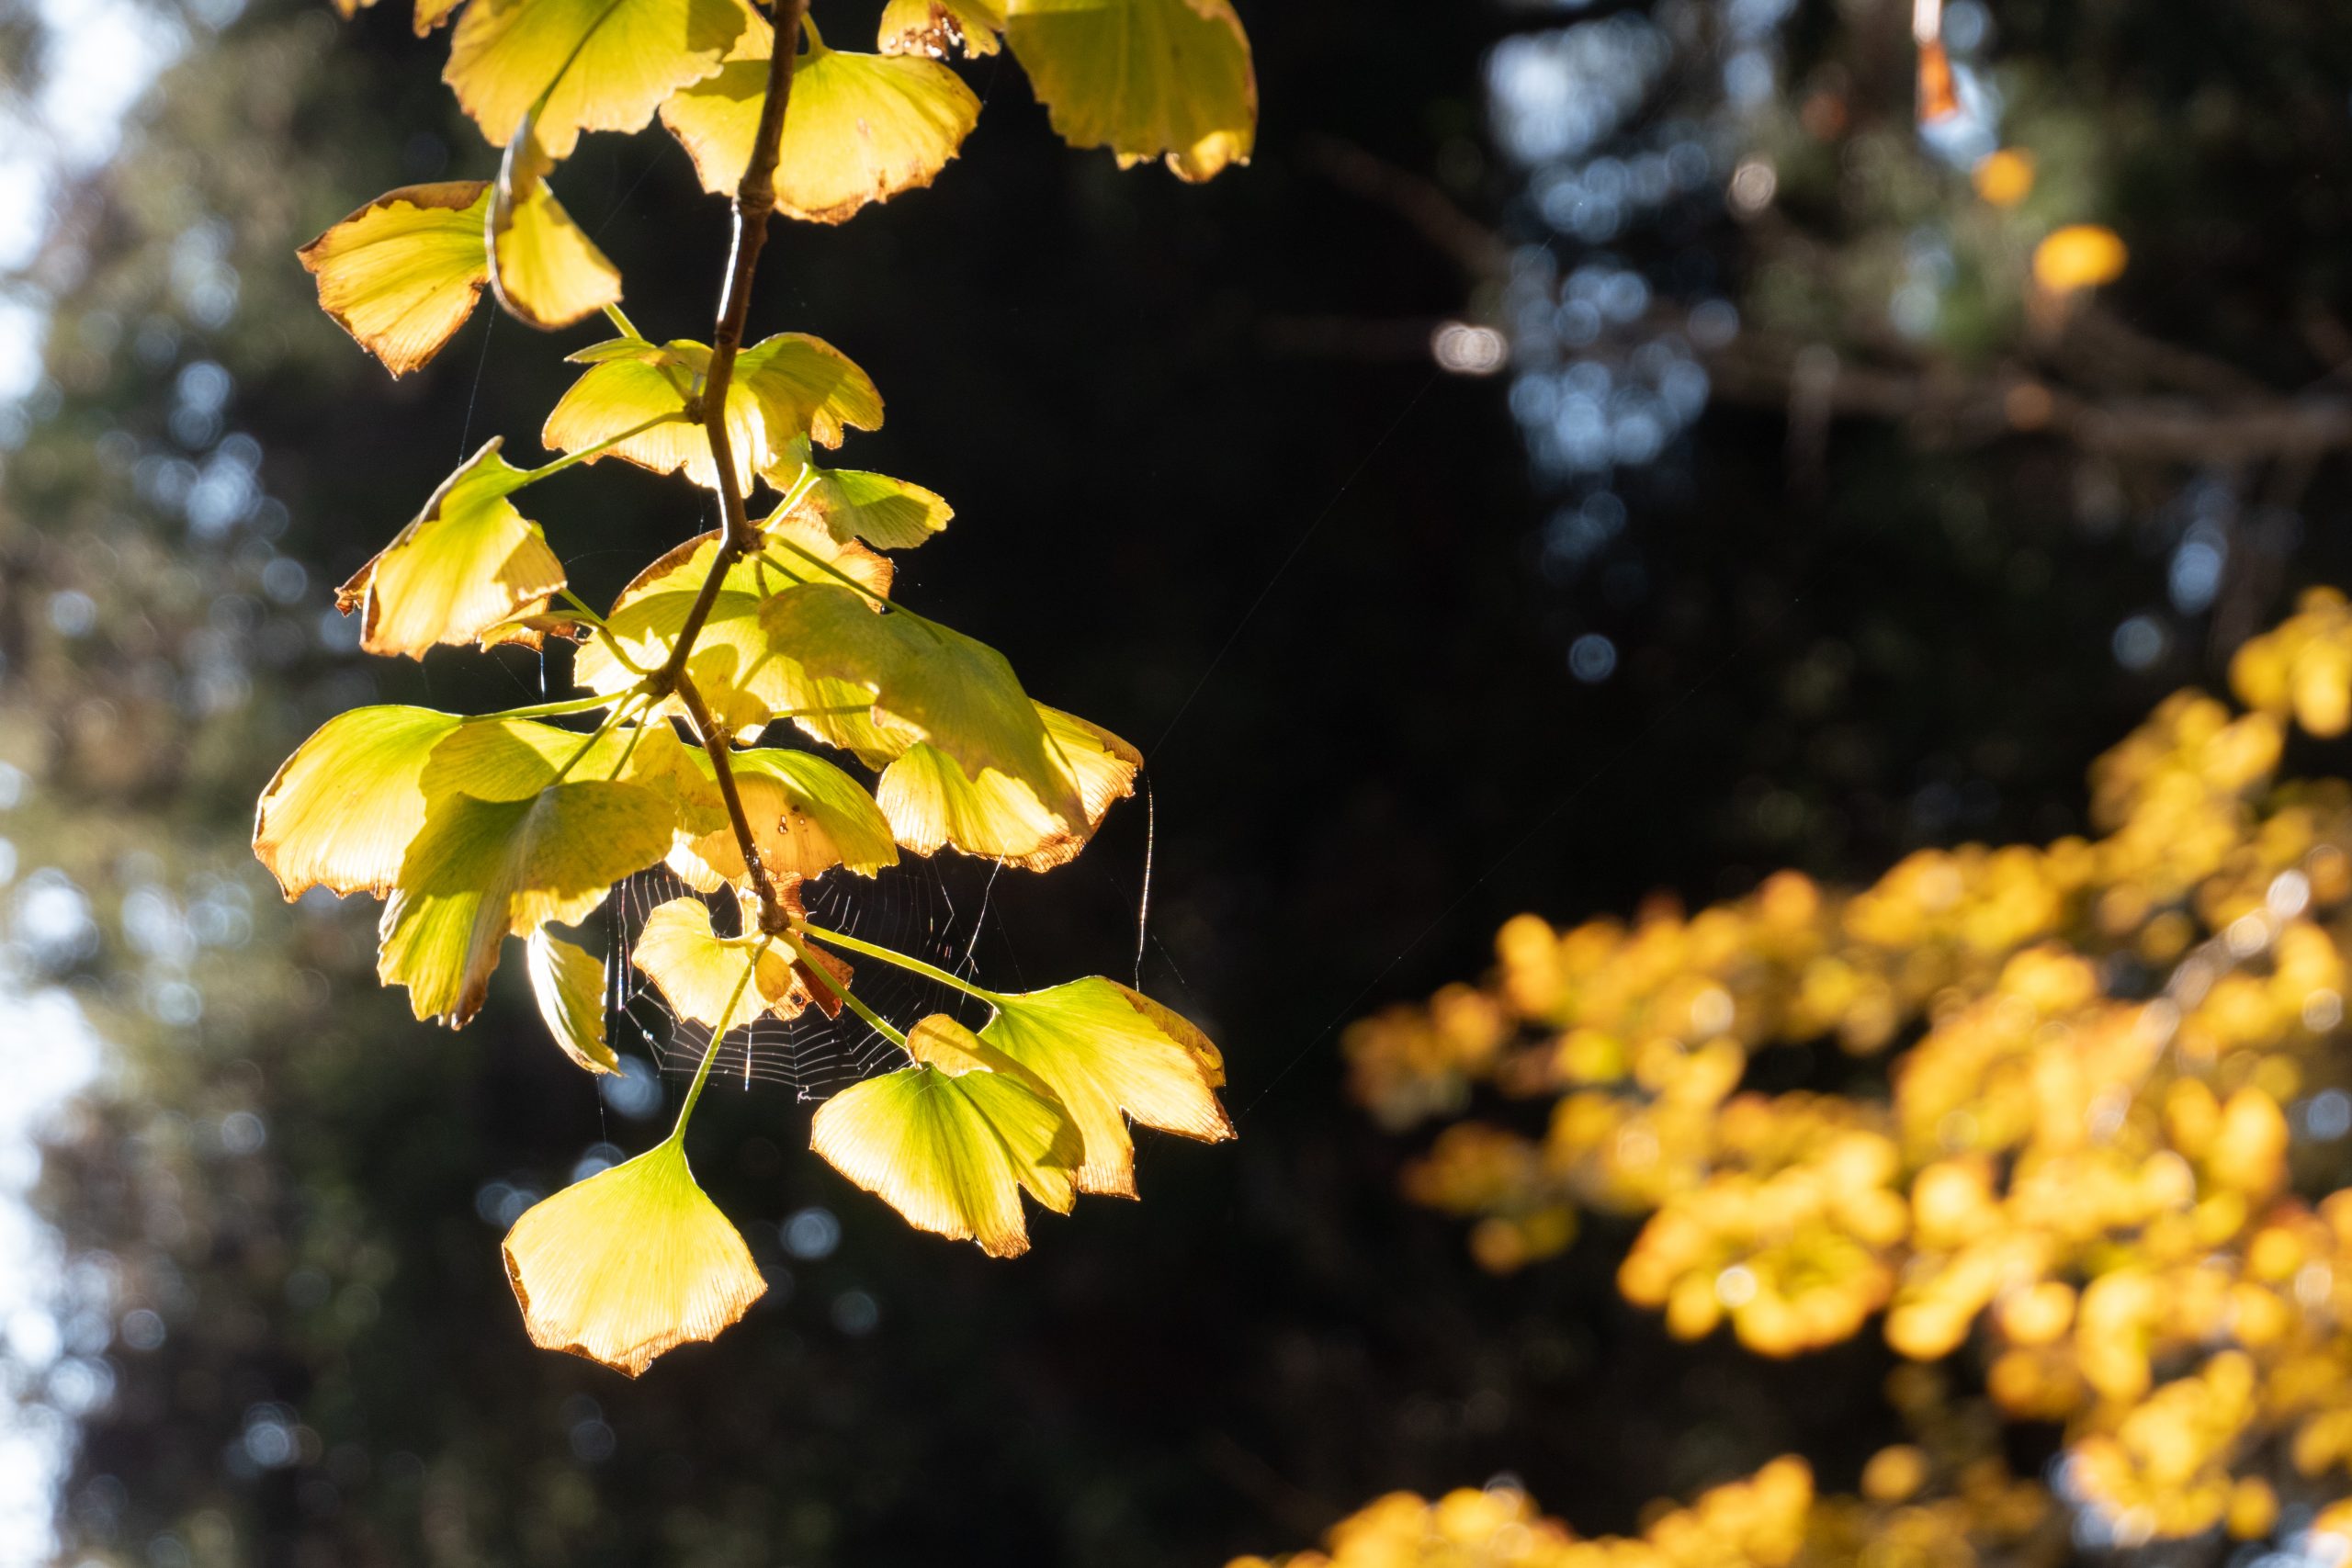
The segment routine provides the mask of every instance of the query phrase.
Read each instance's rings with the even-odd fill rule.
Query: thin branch
[[[762,927],[772,934],[781,930],[788,915],[762,858],[732,772],[729,734],[716,722],[691,676],[680,673],[674,691],[687,710],[697,739],[712,762],[716,782],[760,904]]]

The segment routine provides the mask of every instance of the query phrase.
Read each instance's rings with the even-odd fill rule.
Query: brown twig
[[[763,103],[750,159],[734,197],[732,243],[711,344],[711,354],[699,399],[688,407],[704,423],[722,512],[723,534],[712,564],[666,661],[649,682],[657,694],[675,694],[686,708],[700,744],[711,760],[718,785],[759,902],[763,931],[780,932],[788,924],[788,914],[760,854],[730,768],[730,736],[718,725],[686,671],[687,662],[734,562],[756,547],[758,538],[750,522],[726,424],[727,401],[736,358],[745,333],[752,282],[775,204],[775,174],[808,0],[776,0],[774,40]]]

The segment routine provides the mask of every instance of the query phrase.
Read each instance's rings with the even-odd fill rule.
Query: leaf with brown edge
[[[996,53],[1000,46],[998,37],[1006,25],[1004,0],[892,0],[885,8],[878,28],[877,46],[884,54],[924,54],[941,60],[957,49],[972,58]]]
[[[316,277],[321,308],[396,378],[428,363],[469,319],[490,276],[483,232],[489,197],[488,181],[450,181],[404,186],[378,197],[299,249],[298,259]]]
[[[435,645],[467,645],[515,615],[536,613],[566,581],[561,564],[547,546],[538,525],[525,518],[506,498],[529,479],[500,456],[501,438],[493,437],[439,487],[415,519],[337,592],[342,613],[362,615],[361,646],[369,652],[422,658]]]
[[[756,932],[731,938],[716,936],[709,909],[699,897],[685,897],[665,902],[649,914],[631,951],[631,964],[650,977],[676,1013],[721,1035],[767,1014],[788,1020],[802,1012],[810,998],[786,949]]]
[[[435,750],[465,722],[458,716],[413,706],[382,705],[352,709],[328,721],[283,762],[257,802],[254,849],[290,902],[312,886],[324,886],[342,896],[362,890],[380,896],[390,891],[408,846],[424,826],[427,802],[421,777]]]
[[[1257,115],[1257,89],[1249,40],[1229,0],[1007,0],[1006,37],[1058,134],[1073,146],[1108,146],[1124,167],[1160,156],[1182,179],[1204,182],[1231,164],[1247,164],[1253,149]]]
[[[576,1065],[594,1075],[617,1073],[619,1061],[606,1041],[604,993],[605,970],[603,962],[579,945],[556,937],[543,926],[531,933],[526,943],[526,968],[537,1006],[554,1041]]]
[[[881,1197],[915,1226],[955,1239],[974,1239],[990,1257],[1016,1257],[1030,1247],[1021,1199],[1023,1190],[1048,1210],[1067,1214],[1074,1203],[1082,1142],[1075,1123],[1039,1077],[944,1014],[922,1020],[907,1037],[914,1066],[856,1084],[826,1102],[812,1120],[811,1148],[855,1184]]]
[[[555,330],[575,323],[620,300],[622,292],[619,271],[571,220],[545,181],[555,164],[537,136],[535,116],[526,114],[507,145],[486,219],[492,284],[501,305],[514,317],[540,330]]]
[[[1234,1137],[1233,1125],[1213,1091],[1223,1080],[1221,1057],[1204,1034],[1186,1021],[1114,981],[1096,977],[1002,998],[978,1037],[1041,1077],[1070,1114],[1083,1139],[1084,1157],[1077,1172],[1080,1190],[1134,1197],[1133,1144],[1125,1119],[1210,1143]]]
[[[729,753],[730,770],[762,862],[771,875],[808,881],[838,865],[867,877],[899,860],[889,824],[873,798],[854,779],[811,752],[770,747]],[[691,836],[682,830],[667,862],[672,871],[700,892],[713,892],[723,886],[746,883],[750,874],[730,823],[722,816],[711,831]],[[688,757],[715,788],[715,773],[706,753],[690,750]]]
[[[952,759],[928,743],[912,746],[883,772],[875,796],[900,845],[922,856],[950,845],[969,854],[1041,872],[1067,863],[1081,852],[1113,804],[1130,795],[1142,755],[1117,735],[1076,716],[1036,703],[1053,750],[1076,780],[1084,817],[1074,824],[1049,811],[1028,784],[991,767],[974,778]]]
[[[797,495],[790,515],[815,517],[841,542],[856,537],[877,550],[915,548],[947,525],[956,513],[944,498],[922,487],[871,471],[827,468],[814,463],[808,440],[801,437],[790,445],[766,474],[767,481],[779,491]]]
[[[743,9],[733,0],[477,0],[459,19],[443,76],[491,143],[505,144],[535,109],[544,149],[556,161],[570,157],[582,130],[639,130],[671,93],[714,72],[744,28]]]

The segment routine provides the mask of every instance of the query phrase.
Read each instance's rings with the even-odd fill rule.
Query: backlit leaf
[[[413,1013],[460,1026],[479,1011],[506,935],[526,935],[547,922],[574,923],[601,905],[613,883],[662,859],[671,840],[675,810],[660,791],[640,784],[587,779],[559,783],[520,800],[486,800],[469,794],[438,794],[428,768],[426,784],[432,803],[424,828],[407,851],[379,923],[379,979],[409,987]]]
[[[315,732],[283,763],[259,800],[254,836],[255,854],[275,875],[289,901],[319,885],[342,895],[363,890],[380,896],[390,890],[410,843],[424,826],[427,800],[420,779],[435,748],[460,726],[461,717],[416,706],[360,707],[335,716]]]
[[[570,156],[582,130],[635,131],[648,123],[660,103],[680,87],[711,74],[744,28],[744,11],[731,0],[476,0],[457,25],[444,77],[491,142],[504,145],[537,104],[539,140],[554,160]]]
[[[916,744],[885,770],[876,788],[876,798],[901,846],[926,856],[949,844],[967,853],[1037,871],[1049,870],[1078,856],[1114,801],[1130,795],[1142,756],[1120,738],[1082,719],[1039,704],[1035,705],[1057,758],[1075,778],[1084,817],[1074,824],[1047,809],[1031,786],[994,768],[984,769],[977,779],[966,773],[954,760],[929,744]]]
[[[299,249],[298,257],[317,280],[321,308],[397,377],[429,362],[469,316],[489,276],[484,238],[489,190],[487,181],[451,181],[405,186],[380,196]]]
[[[653,419],[674,419],[620,442],[591,462],[609,455],[662,473],[684,470],[693,481],[710,489],[718,480],[705,428],[686,415],[688,401],[700,395],[711,354],[707,345],[682,339],[662,344],[624,337],[591,346],[570,356],[590,366],[552,409],[540,437],[548,449],[568,452],[593,446]],[[741,491],[748,491],[754,475],[775,467],[813,432],[827,446],[839,446],[845,423],[873,430],[882,422],[882,403],[869,378],[835,348],[804,333],[772,337],[740,355],[727,397],[729,438]]]
[[[709,909],[700,898],[688,897],[665,902],[648,916],[630,955],[632,964],[650,976],[677,1013],[722,1035],[767,1013],[789,1019],[804,1010],[808,998],[795,972],[788,953],[755,932],[729,939],[715,935]]]
[[[788,493],[805,478],[808,482],[793,509],[793,515],[810,515],[822,522],[837,540],[859,539],[879,550],[917,547],[947,525],[955,512],[943,498],[927,489],[877,473],[821,468],[812,462],[807,441],[795,442],[769,472],[769,483]]]
[[[688,1341],[710,1339],[741,1317],[766,1287],[741,1235],[694,1181],[680,1142],[667,1139],[654,1149],[558,1192],[526,1211],[504,1238],[506,1269],[534,1345],[585,1357],[634,1378],[668,1349]]]
[[[438,488],[419,515],[337,592],[343,613],[362,613],[362,647],[371,652],[421,658],[432,646],[470,644],[486,630],[521,613],[540,608],[565,582],[564,569],[546,544],[539,525],[526,519],[506,498],[528,479],[503,460],[495,436]]]
[[[1005,28],[1004,0],[891,0],[883,12],[878,32],[878,47],[884,54],[915,53],[942,58],[956,48],[974,57],[998,52],[998,34]]]
[[[828,223],[842,222],[866,204],[930,184],[977,123],[979,100],[954,72],[933,61],[909,55],[861,54],[825,48],[810,27],[808,50],[797,62],[775,178],[778,211],[787,216]],[[733,60],[709,79],[684,88],[662,106],[662,118],[691,154],[706,190],[721,195],[735,191],[751,156],[764,96],[768,62],[764,50],[757,57]]]
[[[1249,42],[1229,0],[1007,0],[1007,38],[1059,134],[1073,146],[1109,146],[1124,167],[1161,155],[1180,178],[1206,181],[1231,163],[1248,163],[1254,142],[1258,96]]]
[[[623,294],[619,271],[573,223],[545,181],[555,164],[538,140],[532,117],[526,115],[507,146],[487,219],[492,284],[502,306],[520,320],[546,331],[571,325],[619,301]]]
[[[866,876],[899,860],[889,824],[871,795],[841,769],[808,752],[771,747],[729,753],[730,768],[763,865],[773,875],[809,879],[839,864]],[[672,871],[705,893],[746,879],[749,872],[730,824],[723,818],[711,831],[694,837],[682,836],[668,859]],[[715,780],[707,754],[695,750],[687,753],[706,774]]]
[[[1029,791],[1066,830],[1076,831],[1087,820],[1074,775],[1052,747],[1037,707],[1027,698],[1011,667],[995,649],[924,618],[899,610],[877,615],[854,591],[833,583],[813,583],[778,593],[760,612],[778,654],[797,660],[812,674],[871,693],[876,726],[936,748],[975,780],[991,769]]]
[[[1037,1074],[1064,1105],[1081,1134],[1085,1153],[1077,1178],[1081,1190],[1135,1197],[1132,1143],[1125,1119],[1205,1142],[1233,1137],[1233,1126],[1213,1091],[1223,1080],[1221,1057],[1199,1030],[1125,987],[1098,976],[1004,998],[978,1037]]]
[[[605,969],[602,961],[577,944],[557,938],[543,926],[530,933],[526,945],[526,967],[541,1014],[557,1043],[576,1065],[592,1073],[605,1074],[618,1071],[618,1059],[606,1042],[604,992]]]
[[[908,1040],[917,1065],[854,1085],[823,1104],[813,1120],[811,1147],[857,1185],[885,1199],[913,1225],[955,1239],[973,1239],[992,1257],[1017,1257],[1030,1246],[1019,1193],[1024,1189],[1047,1209],[1067,1213],[1075,1201],[1074,1171],[1083,1148],[1077,1127],[1039,1079],[950,1019],[936,1014],[919,1022]]]

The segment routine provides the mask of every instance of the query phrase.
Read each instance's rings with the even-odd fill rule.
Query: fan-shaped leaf
[[[464,645],[519,613],[539,608],[565,583],[564,569],[545,542],[539,525],[526,520],[506,498],[528,479],[500,457],[501,439],[494,437],[438,488],[416,518],[337,592],[343,613],[362,612],[362,647],[372,652],[419,658],[436,644]]]
[[[884,54],[914,53],[944,58],[956,48],[973,57],[996,53],[1006,19],[1003,0],[891,0],[883,12],[878,32],[878,47]]]
[[[950,1019],[936,1014],[918,1024],[908,1040],[918,1065],[857,1084],[826,1102],[813,1118],[811,1147],[854,1182],[883,1198],[916,1226],[955,1239],[973,1239],[992,1257],[1017,1257],[1030,1246],[1019,1194],[1024,1189],[1047,1209],[1067,1213],[1075,1201],[1074,1170],[1083,1148],[1076,1125],[1037,1077]]]
[[[566,327],[619,301],[622,296],[620,273],[577,227],[545,182],[555,163],[537,138],[534,118],[526,114],[507,146],[486,221],[492,283],[501,304],[518,319],[545,331]]]
[[[1229,164],[1249,162],[1254,141],[1258,96],[1248,39],[1229,0],[1007,0],[1007,38],[1059,134],[1073,146],[1109,146],[1124,166],[1164,155],[1171,170],[1188,181],[1206,181]]]
[[[484,237],[489,186],[483,181],[452,181],[405,186],[377,197],[298,250],[299,260],[316,277],[321,307],[397,378],[428,362],[469,318],[489,276]]]
[[[631,953],[631,962],[652,980],[679,1015],[723,1034],[768,1012],[787,1019],[800,1014],[809,998],[786,953],[756,933],[728,939],[715,935],[709,909],[698,897],[682,897],[665,903],[649,914]]]
[[[1050,744],[1038,708],[1026,697],[1008,662],[991,648],[903,610],[876,615],[854,591],[831,583],[813,583],[777,593],[761,610],[775,652],[798,660],[813,676],[847,682],[871,694],[876,725],[942,751],[974,780],[990,769],[1030,792],[1065,830],[1076,831],[1087,819],[1075,778]]]
[[[772,875],[808,880],[839,864],[868,876],[899,859],[889,824],[871,795],[851,777],[820,758],[806,751],[765,748],[730,753],[731,772],[763,864]],[[723,818],[713,830],[695,836],[681,835],[669,858],[670,869],[704,893],[744,881],[749,874],[730,824]],[[714,785],[716,779],[706,753],[696,750],[687,752]]]
[[[794,442],[767,474],[771,485],[789,493],[805,477],[808,482],[791,514],[812,516],[824,524],[837,540],[859,539],[877,549],[915,548],[946,525],[955,513],[944,499],[922,487],[872,472],[821,468],[814,463],[806,439]]]
[[[950,757],[929,744],[915,744],[886,769],[876,785],[876,796],[900,845],[925,856],[950,843],[965,852],[1041,872],[1067,863],[1081,852],[1113,803],[1131,795],[1141,754],[1118,737],[1084,720],[1037,703],[1035,706],[1056,755],[1076,780],[1084,817],[1073,823],[1047,810],[1033,788],[993,767],[971,777]]]
[[[789,217],[839,224],[867,204],[931,184],[978,121],[979,100],[952,70],[925,58],[838,51],[824,47],[811,27],[808,51],[797,61],[775,178],[777,209]],[[688,151],[707,192],[733,193],[751,157],[765,92],[767,51],[754,57],[733,60],[712,77],[683,89],[662,107],[662,118]]]
[[[427,802],[420,779],[435,749],[462,724],[460,716],[412,706],[368,706],[345,712],[320,728],[283,763],[259,799],[254,836],[255,854],[276,876],[288,901],[321,885],[340,895],[363,890],[380,896],[390,889],[409,844],[424,826]]]
[[[744,28],[744,10],[732,0],[481,0],[469,8],[456,28],[444,77],[491,142],[503,145],[537,105],[538,134],[548,154],[559,160],[570,156],[582,130],[636,131],[649,122],[661,102],[680,87],[711,74]]]
[[[469,794],[439,794],[428,768],[426,825],[407,850],[379,924],[379,979],[409,987],[414,1014],[461,1026],[480,1010],[506,935],[526,935],[548,921],[573,923],[601,905],[613,883],[662,859],[671,840],[676,812],[660,790],[634,783],[590,780],[556,784],[521,800],[486,800]]]
[[[766,1287],[741,1236],[694,1181],[681,1143],[673,1140],[564,1190],[527,1210],[504,1238],[506,1269],[534,1345],[585,1357],[635,1378],[666,1350],[690,1340],[708,1340],[741,1317]]]
[[[557,1043],[576,1065],[592,1073],[607,1074],[618,1071],[618,1059],[606,1042],[603,962],[582,947],[555,936],[543,926],[530,933],[526,945],[526,967],[541,1014]]]
[[[1083,1139],[1084,1157],[1077,1177],[1080,1190],[1135,1197],[1132,1141],[1124,1118],[1205,1142],[1233,1137],[1233,1125],[1212,1090],[1223,1081],[1221,1055],[1198,1030],[1168,1010],[1110,980],[1095,977],[1004,998],[978,1037],[1043,1078],[1069,1112]]]

